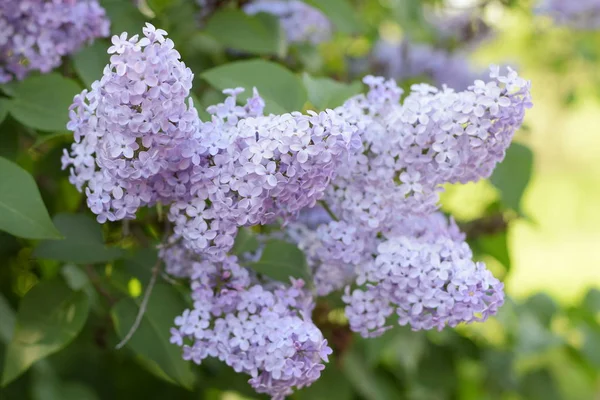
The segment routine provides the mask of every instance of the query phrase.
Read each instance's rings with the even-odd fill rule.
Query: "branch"
[[[161,259],[159,258],[154,266],[153,265],[151,278],[144,294],[138,313],[134,322],[127,334],[116,346],[116,349],[120,349],[128,342],[138,329],[146,310],[149,300],[151,294],[156,283],[160,270],[161,263]]]
[[[120,349],[128,342],[138,329],[147,308],[150,297],[159,275],[162,261],[159,256],[151,271],[152,274],[141,303],[140,304],[140,308],[133,324],[125,337],[116,345],[116,349]],[[162,243],[165,243],[170,231],[170,222],[166,219],[163,235]]]
[[[339,221],[339,219],[331,209],[327,203],[323,200],[318,200],[319,203],[325,210],[334,221]]]

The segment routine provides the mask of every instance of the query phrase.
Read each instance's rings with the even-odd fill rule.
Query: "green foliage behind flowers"
[[[101,77],[108,60],[108,41],[100,39],[63,58],[62,64],[51,73],[33,73],[24,79],[0,85],[0,339],[0,399],[124,399],[132,397],[194,399],[264,398],[248,384],[248,378],[211,357],[197,365],[183,359],[172,332],[174,319],[195,306],[182,264],[164,272],[164,236],[170,234],[169,209],[161,202],[135,211],[135,219],[97,224],[86,203],[86,194],[75,190],[61,166],[62,151],[72,143],[72,134],[66,132],[72,96]],[[479,78],[463,57],[494,35],[495,26],[485,19],[495,11],[517,13],[534,27],[541,26],[576,43],[546,65],[554,74],[569,70],[571,63],[595,65],[594,37],[569,25],[556,28],[524,2],[479,2],[460,14],[442,1],[305,1],[331,22],[326,27],[307,18],[295,26],[289,12],[250,12],[251,1],[172,0],[132,1],[105,0],[100,2],[111,22],[111,34],[140,32],[145,21],[167,30],[187,66],[193,71],[191,98],[204,122],[212,117],[203,110],[224,100],[223,89],[242,87],[247,90],[236,98],[240,104],[256,98],[252,90],[256,86],[268,113],[282,114],[286,112],[333,109],[364,90],[358,82],[365,74],[387,74],[407,90],[412,83],[450,84]],[[541,292],[519,300],[508,297],[496,316],[480,324],[460,325],[454,329],[416,331],[395,324],[379,337],[366,339],[353,332],[341,299],[343,290],[339,287],[318,299],[311,316],[333,352],[318,381],[289,395],[296,399],[474,399],[591,399],[598,395],[600,360],[600,292],[593,288],[572,305],[564,304]],[[514,257],[508,238],[514,222],[529,219],[522,205],[537,160],[523,131],[489,179],[498,194],[493,201],[482,201],[468,219],[456,217],[477,260],[485,260],[498,278],[509,278]],[[306,287],[291,287],[314,293],[310,266],[315,262],[309,246],[282,234],[278,219],[269,224],[240,228],[229,253],[246,260],[250,273],[261,282],[287,281],[290,276],[309,282]],[[575,102],[582,89],[575,84],[560,88]],[[228,287],[234,266],[223,271],[219,288]],[[550,52],[545,41],[531,53]],[[298,296],[281,290],[277,296]],[[327,209],[324,213],[336,214],[343,210]],[[393,45],[381,46],[383,38]]]

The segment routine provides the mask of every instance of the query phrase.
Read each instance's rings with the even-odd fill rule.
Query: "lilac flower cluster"
[[[388,320],[395,310],[401,325],[409,324],[415,330],[455,326],[459,323],[485,320],[503,303],[503,287],[482,264],[473,262],[471,252],[455,224],[436,212],[440,184],[473,181],[490,176],[495,165],[502,159],[516,129],[521,125],[526,108],[531,106],[529,84],[509,68],[504,76],[498,67],[492,67],[489,82],[477,81],[465,91],[459,93],[445,87],[440,90],[425,84],[415,85],[400,105],[401,90],[392,81],[371,77],[365,79],[371,91],[350,99],[335,111],[348,120],[355,120],[363,141],[362,149],[351,154],[328,189],[325,200],[340,221],[326,221],[312,229],[305,224],[291,224],[287,233],[305,252],[313,273],[317,294],[324,295],[345,286],[346,313],[351,328],[366,337],[377,336],[388,328]],[[356,281],[357,288],[351,290],[348,282]]]
[[[193,75],[181,60],[166,32],[147,24],[143,37],[113,36],[110,62],[99,81],[74,98],[68,128],[74,132],[75,142],[63,157],[63,168],[70,168],[70,181],[86,194],[88,205],[100,222],[134,219],[138,208],[160,203],[170,207],[168,217],[174,226],[172,235],[161,247],[160,255],[170,275],[191,281],[193,307],[176,319],[171,341],[183,348],[183,357],[198,364],[208,357],[218,358],[238,372],[247,373],[255,390],[279,400],[318,379],[332,349],[311,319],[315,295],[323,296],[345,288],[343,297],[350,328],[366,337],[376,336],[389,328],[389,320],[395,311],[401,324],[417,329],[430,329],[483,320],[496,311],[503,301],[503,285],[480,263],[472,262],[472,253],[455,223],[436,212],[441,184],[473,181],[487,177],[502,158],[530,103],[529,84],[509,68],[505,74],[493,66],[488,82],[477,80],[463,92],[419,84],[400,102],[402,91],[393,80],[369,76],[364,81],[370,88],[367,94],[354,96],[333,111],[264,115],[265,102],[255,90],[242,106],[238,98],[243,89],[227,89],[225,102],[208,107],[210,121],[201,121],[190,97]],[[239,227],[269,224],[278,220],[287,225],[284,235],[306,253],[313,282],[291,279],[291,284],[284,284],[255,273],[245,265],[260,257],[261,250],[239,257],[228,255]]]
[[[412,214],[423,215],[436,210],[440,184],[475,181],[490,176],[496,164],[502,160],[515,132],[521,125],[526,108],[530,107],[529,83],[509,68],[506,76],[501,75],[499,67],[493,67],[490,82],[477,81],[465,91],[457,92],[446,87],[439,89],[425,84],[413,85],[411,93],[405,98],[403,104],[398,103],[401,91],[393,81],[369,77],[365,81],[372,88],[366,96],[360,95],[349,100],[339,111],[347,119],[359,117],[364,150],[353,157],[339,171],[338,177],[328,189],[328,201],[338,216],[344,221],[357,221],[374,229],[383,229],[394,224],[397,217]]]
[[[408,219],[399,224],[380,241],[370,261],[357,266],[357,284],[366,285],[364,289],[346,290],[343,300],[347,303],[346,312],[351,328],[366,337],[378,335],[386,329],[385,322],[395,309],[400,326],[409,324],[414,330],[453,327],[462,322],[482,321],[497,311],[504,301],[503,286],[483,265],[472,261],[472,253],[452,220],[448,224],[441,214],[433,214],[427,217]]]
[[[226,90],[226,102],[207,108],[213,119],[202,123],[189,96],[193,75],[180,58],[171,40],[164,37],[166,33],[148,24],[141,39],[137,35],[128,39],[126,34],[113,38],[112,56],[101,80],[75,98],[68,128],[75,132],[75,140],[70,153],[65,151],[63,167],[71,167],[71,182],[86,192],[88,205],[101,222],[134,218],[139,207],[160,203],[171,205],[169,218],[175,225],[172,242],[182,240],[186,247],[213,259],[222,259],[231,248],[238,226],[264,224],[279,218],[291,218],[303,208],[312,206],[320,199],[357,133],[357,128],[332,112],[301,114],[263,115],[264,102],[256,90],[244,106],[237,106],[236,99],[243,89]]]
[[[22,0],[18,1],[0,1],[0,61],[0,83],[4,83],[16,78],[20,80],[26,77],[31,71],[36,70],[46,73],[59,65],[62,57],[76,51],[86,43],[100,37],[106,37],[109,33],[109,22],[103,9],[96,0]]]
[[[328,18],[319,10],[299,0],[256,0],[244,6],[244,10],[247,14],[252,15],[260,13],[266,13],[271,14],[279,18],[281,26],[286,35],[288,42],[293,43],[302,43],[307,42],[314,45],[329,40],[332,34],[332,25]]]
[[[175,263],[195,272],[191,275],[194,305],[193,310],[186,310],[175,321],[176,328],[171,329],[171,342],[183,346],[183,358],[199,364],[207,357],[216,357],[237,371],[251,375],[249,383],[259,393],[269,394],[273,399],[282,399],[291,394],[293,387],[301,388],[309,385],[318,379],[332,351],[320,331],[311,320],[310,316],[313,306],[312,298],[304,288],[304,281],[294,279],[289,287],[273,283],[267,285],[253,284],[248,270],[239,265],[235,256],[226,257],[222,262],[195,262],[180,253]],[[172,258],[166,257],[167,265],[171,265]]]
[[[579,0],[575,1],[553,0],[543,0],[536,10],[540,14],[547,15],[553,18],[556,23],[560,25],[567,25],[572,28],[584,30],[595,30],[600,28],[600,3],[596,0]]]

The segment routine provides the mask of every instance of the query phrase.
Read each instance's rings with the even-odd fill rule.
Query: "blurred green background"
[[[377,339],[365,340],[349,333],[339,305],[325,302],[316,321],[334,345],[336,354],[320,380],[310,388],[296,392],[294,399],[525,400],[600,400],[600,98],[600,31],[582,31],[554,24],[551,19],[534,14],[532,1],[504,0],[419,1],[415,0],[314,0],[313,4],[328,4],[340,27],[331,41],[315,47],[290,46],[287,57],[261,56],[293,70],[350,82],[373,70],[369,56],[379,37],[388,36],[437,45],[436,26],[425,18],[431,10],[468,13],[474,21],[482,20],[491,32],[468,56],[474,68],[486,69],[490,63],[515,65],[521,76],[532,81],[534,108],[527,112],[525,124],[514,140],[532,150],[533,162],[529,181],[527,157],[507,159],[497,181],[448,187],[442,198],[443,208],[468,230],[478,230],[470,242],[475,251],[505,283],[509,298],[496,319],[451,330],[423,333],[397,328]],[[228,400],[257,397],[242,377],[215,361],[193,369],[195,379],[192,391],[178,387],[156,362],[132,347],[114,351],[118,339],[109,312],[94,290],[93,276],[122,297],[139,299],[150,272],[132,264],[101,263],[88,275],[73,264],[32,258],[35,243],[0,234],[0,359],[4,358],[14,327],[14,320],[21,298],[39,282],[59,275],[91,294],[92,312],[81,334],[67,348],[37,363],[24,375],[0,391],[0,399],[50,400],[158,398]],[[140,10],[130,0],[104,0],[116,33],[134,27],[137,31],[152,9],[152,23],[169,31],[185,61],[196,74],[195,95],[203,106],[223,97],[199,76],[204,70],[249,56],[231,51],[213,35],[199,27],[196,3],[192,0],[158,0],[142,2]],[[59,169],[59,155],[70,138],[63,132],[39,134],[8,117],[0,126],[0,155],[15,161],[35,176],[51,215],[64,211],[84,213],[80,198]],[[62,73],[89,84],[89,76],[81,71],[81,55],[66,60]],[[527,186],[517,206],[508,204],[503,195],[524,179]],[[99,41],[82,55],[98,54],[97,71],[106,61],[107,42]],[[103,227],[105,241],[112,244],[119,242],[120,224]],[[150,241],[156,239],[156,226],[150,223],[143,228]],[[503,222],[500,227],[487,226],[499,217]],[[131,243],[119,243],[125,250],[134,247]],[[418,76],[404,84],[427,78]]]

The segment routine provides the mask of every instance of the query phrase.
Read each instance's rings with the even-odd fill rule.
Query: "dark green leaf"
[[[562,397],[554,379],[548,369],[541,369],[529,373],[525,376],[524,376],[521,384],[522,388],[522,393],[527,400],[560,400]]]
[[[359,33],[361,30],[360,22],[352,6],[348,0],[306,0],[306,3],[310,4],[319,9],[328,17],[338,31],[348,34]]]
[[[0,124],[3,122],[8,114],[8,103],[7,99],[0,98]]]
[[[497,187],[500,191],[503,203],[508,207],[513,209],[518,212],[521,212],[521,199],[532,175],[533,163],[533,152],[527,147],[518,143],[513,143],[506,152],[506,156],[503,162],[498,165],[490,179],[493,185]]]
[[[57,214],[53,220],[60,232],[66,239],[58,241],[42,241],[34,250],[33,255],[38,258],[49,259],[66,262],[71,262],[79,264],[91,264],[111,261],[119,258],[123,256],[123,250],[116,248],[110,248],[105,246],[100,225],[91,218],[83,214]]]
[[[382,400],[393,399],[395,400],[399,398],[399,394],[397,390],[390,381],[386,380],[384,376],[376,373],[360,355],[357,351],[349,351],[343,355],[343,370],[348,380],[358,393],[367,400]]]
[[[9,111],[13,117],[26,126],[43,131],[59,131],[64,130],[69,119],[68,110],[73,101],[74,96],[82,91],[76,82],[55,73],[36,76],[32,76],[20,82],[14,88],[14,94],[8,105]]]
[[[305,73],[303,76],[303,81],[307,91],[309,102],[320,110],[323,110],[340,106],[349,98],[361,92],[362,87],[361,83],[357,81],[351,84],[340,83],[329,78],[315,78]]]
[[[257,250],[259,246],[259,243],[253,232],[248,228],[243,227],[238,230],[238,232],[236,236],[234,245],[231,251],[231,253],[238,256],[248,252],[253,252]]]
[[[491,235],[485,235],[477,238],[476,243],[478,250],[493,257],[501,263],[509,272],[511,268],[511,262],[507,239],[507,231],[502,232]]]
[[[15,323],[15,319],[14,312],[2,294],[0,294],[0,316],[3,318],[0,318],[0,339],[3,343],[8,344],[12,337],[14,329]]]
[[[0,229],[16,236],[32,239],[43,239],[60,238],[61,236],[51,221],[36,184],[34,180],[30,174],[17,165],[5,159],[0,156]]]
[[[169,378],[186,388],[191,389],[194,384],[194,376],[191,370],[191,363],[182,359],[180,347],[170,343],[170,330],[173,326],[174,318],[182,313],[186,306],[179,294],[172,286],[158,284],[153,290],[141,323],[135,333],[127,343],[127,347],[146,360],[151,363]],[[139,310],[139,306],[135,299],[125,298],[115,305],[111,313],[117,333],[121,339],[126,335],[133,323]]]
[[[4,372],[1,385],[5,386],[24,372],[34,363],[60,350],[70,343],[78,334],[83,327],[87,319],[89,308],[88,297],[82,292],[73,292],[64,282],[57,280],[41,282],[29,291],[22,300],[18,310],[15,332],[9,345],[4,365]]]
[[[254,60],[240,61],[227,64],[205,71],[201,76],[217,89],[222,90],[229,88],[242,87],[246,90],[240,97],[240,101],[245,101],[252,93],[253,86],[257,88],[267,104],[265,109],[267,113],[282,113],[301,110],[307,99],[306,91],[300,79],[289,70],[273,62],[256,59]]]
[[[330,361],[323,372],[320,378],[310,386],[297,392],[296,398],[300,400],[352,400],[354,396],[352,387],[349,381],[344,375],[342,371],[335,365],[333,361]]]
[[[303,252],[295,245],[285,241],[272,239],[267,242],[259,261],[250,265],[254,270],[273,279],[285,282],[289,282],[290,277],[301,278],[308,282],[310,277],[305,256]]]
[[[271,54],[283,56],[285,51],[285,42],[281,37],[281,29],[278,19],[274,16],[265,14],[258,16],[254,16],[248,15],[241,10],[233,9],[223,9],[212,15],[205,27],[205,31],[212,36],[224,46],[232,49],[250,53],[263,54]]]
[[[131,37],[135,34],[141,34],[145,22],[145,18],[135,6],[134,1],[112,0],[101,0],[101,4],[105,9],[108,16],[111,22],[111,33],[119,35],[123,32],[127,32]]]
[[[93,82],[101,79],[105,67],[109,62],[109,56],[107,52],[108,47],[110,46],[108,42],[104,40],[97,40],[92,44],[85,47],[72,56],[75,69],[80,77],[87,87],[91,87]]]

